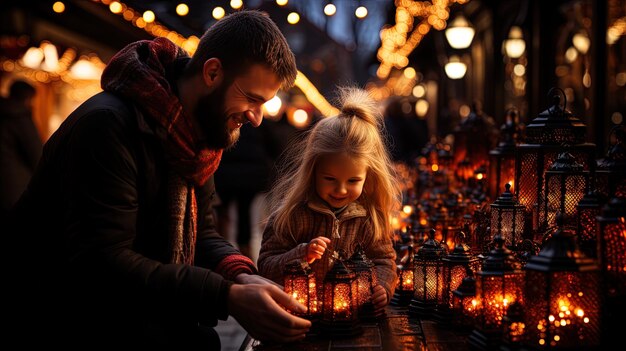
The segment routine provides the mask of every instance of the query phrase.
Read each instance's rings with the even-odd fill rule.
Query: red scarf
[[[184,111],[180,102],[166,78],[166,68],[179,58],[188,57],[184,50],[165,38],[157,38],[151,41],[146,40],[133,43],[124,48],[113,57],[103,72],[101,83],[103,89],[132,100],[145,116],[154,120],[164,129],[165,133],[154,133],[161,137],[169,163],[172,169],[168,183],[168,189],[170,213],[170,237],[171,263],[193,264],[197,229],[196,225],[197,209],[194,185],[202,186],[216,170],[221,158],[222,150],[211,150],[198,140],[197,135],[194,131],[193,117]]]

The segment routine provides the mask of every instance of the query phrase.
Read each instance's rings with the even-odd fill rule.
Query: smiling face
[[[199,99],[194,110],[195,116],[207,138],[207,143],[209,147],[217,149],[230,147],[235,144],[239,136],[239,130],[242,125],[248,122],[257,127],[261,124],[263,117],[262,107],[264,103],[274,97],[281,85],[278,76],[265,66],[258,64],[253,64],[245,73],[237,76],[231,80],[222,80],[221,84],[211,93]]]
[[[315,181],[316,191],[319,197],[326,202],[333,208],[340,208],[356,200],[361,195],[366,178],[368,168],[366,164],[363,160],[354,159],[343,153],[324,155],[318,160],[315,171]]]

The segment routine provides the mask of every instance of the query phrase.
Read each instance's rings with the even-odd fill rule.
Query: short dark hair
[[[260,63],[268,66],[273,72],[277,74],[282,83],[282,88],[288,88],[293,85],[297,74],[297,70],[294,55],[288,45],[287,41],[276,24],[265,14],[257,10],[244,10],[227,15],[209,28],[201,38],[196,51],[189,63],[189,73],[196,73],[201,71],[205,61],[213,57],[220,59],[222,65],[226,71],[243,73],[250,64]]]
[[[30,84],[25,81],[21,80],[15,80],[11,85],[9,89],[9,96],[11,99],[23,101],[29,98],[34,97],[36,93],[36,89]]]

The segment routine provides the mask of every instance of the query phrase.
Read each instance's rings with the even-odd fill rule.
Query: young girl
[[[392,296],[397,280],[394,250],[392,244],[392,230],[389,217],[390,212],[400,206],[400,191],[395,180],[392,165],[381,134],[382,118],[375,103],[365,91],[355,88],[341,88],[339,97],[343,106],[339,115],[323,119],[314,126],[302,141],[304,146],[295,148],[269,196],[271,214],[264,232],[258,262],[260,274],[283,285],[283,270],[286,264],[294,260],[306,260],[315,272],[319,289],[327,272],[336,258],[348,259],[354,252],[359,243],[367,256],[374,262],[378,285],[373,289],[372,302],[377,310],[384,308]]]

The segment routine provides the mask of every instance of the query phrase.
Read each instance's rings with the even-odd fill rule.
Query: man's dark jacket
[[[44,333],[64,344],[69,339],[113,344],[117,341],[147,338],[157,345],[188,325],[202,324],[215,325],[218,318],[226,319],[227,291],[231,283],[212,271],[225,256],[239,253],[214,230],[213,215],[211,204],[215,191],[212,177],[203,187],[196,188],[198,207],[198,234],[195,263],[200,268],[168,263],[168,169],[163,149],[155,133],[162,133],[131,105],[109,93],[102,92],[87,101],[71,114],[45,146],[41,162],[27,190],[14,209],[11,241],[16,248],[13,258],[18,269],[15,279],[16,327],[20,332],[36,326],[35,334]]]

